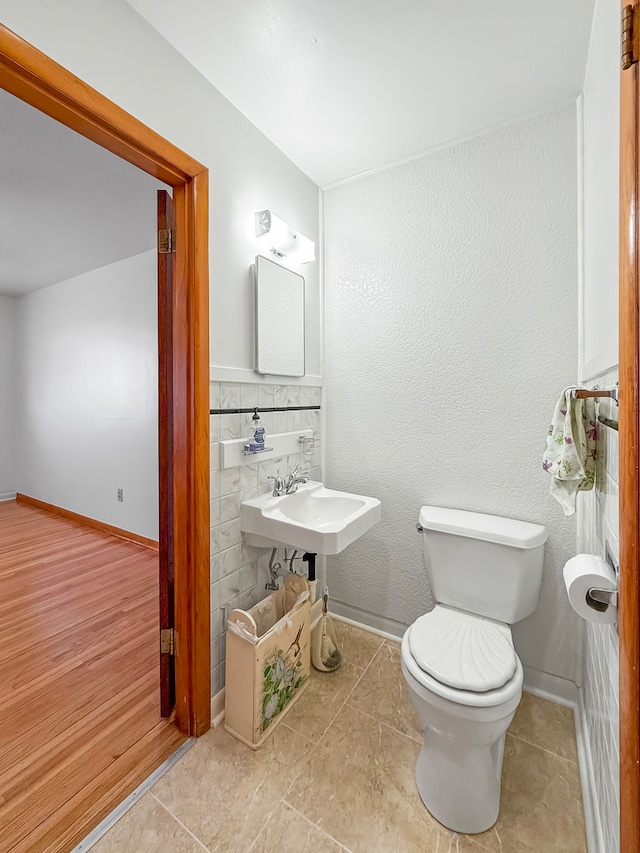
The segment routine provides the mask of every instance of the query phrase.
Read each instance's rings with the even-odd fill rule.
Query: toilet
[[[404,633],[401,650],[401,669],[408,684],[412,703],[419,716],[424,741],[416,763],[416,784],[426,808],[440,823],[457,832],[468,834],[486,831],[498,818],[505,735],[521,699],[524,671],[513,645],[510,625],[530,615],[537,606],[547,531],[542,525],[454,509],[425,506],[420,509],[418,529],[422,533],[427,573],[436,604],[433,610],[419,617]]]

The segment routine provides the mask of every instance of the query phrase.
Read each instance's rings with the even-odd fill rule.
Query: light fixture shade
[[[304,235],[295,230],[271,211],[267,209],[255,213],[255,233],[258,238],[263,237],[269,245],[269,250],[277,257],[287,257],[301,264],[309,263],[315,260],[315,243]]]

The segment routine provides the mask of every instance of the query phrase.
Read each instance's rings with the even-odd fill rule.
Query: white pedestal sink
[[[292,547],[316,554],[337,554],[371,528],[381,518],[381,502],[375,498],[328,489],[320,482],[309,481],[290,494],[275,497],[270,493],[242,502],[240,510],[240,525],[248,544],[259,547]]]

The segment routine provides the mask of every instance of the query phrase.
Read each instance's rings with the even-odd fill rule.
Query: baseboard
[[[605,853],[604,839],[597,802],[594,767],[589,739],[588,737],[584,704],[583,691],[578,689],[578,702],[575,710],[578,759],[579,763],[587,839],[588,853]]]
[[[605,849],[595,789],[595,780],[592,757],[587,732],[582,690],[568,680],[525,666],[524,671],[524,690],[540,697],[572,708],[574,712],[579,770],[580,774],[588,853],[609,853]]]
[[[17,494],[16,492],[7,492],[3,493],[0,493],[0,502],[10,501],[12,500],[16,500]]]
[[[400,640],[408,626],[386,617],[365,611],[346,603],[330,599],[329,606],[332,615],[341,620],[389,639],[396,641]]]
[[[574,682],[536,669],[528,666],[524,666],[524,682],[523,689],[531,693],[559,704],[577,709],[578,689]],[[338,619],[388,639],[397,641],[401,639],[407,626],[386,617],[370,613],[346,603],[331,599],[329,607],[332,615]]]
[[[524,665],[524,680],[523,689],[532,694],[559,704],[576,709],[578,701],[578,689],[574,682]]]
[[[211,700],[211,724],[213,728],[216,728],[223,723],[225,715],[225,688],[223,688],[213,696]]]
[[[583,800],[588,849],[588,853],[607,853],[604,847],[602,831],[595,793],[595,780],[590,747],[586,733],[586,726],[583,701],[583,693],[573,682],[525,665],[523,689],[534,695],[572,708],[575,716],[577,748]],[[385,638],[397,641],[405,628],[392,620],[370,614],[344,603],[331,600],[330,606],[331,614],[334,618]],[[392,627],[392,631],[380,628],[381,623]],[[221,691],[212,701],[212,719],[213,717],[213,702],[225,691]],[[361,618],[353,618],[357,613]],[[377,621],[377,626],[370,624]]]
[[[98,520],[87,517],[77,513],[17,492],[16,497],[17,501],[49,512],[98,530],[136,543],[152,549],[158,551],[159,547],[158,541],[147,538],[140,535],[114,526]]]

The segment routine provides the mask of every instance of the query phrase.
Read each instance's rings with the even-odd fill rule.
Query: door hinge
[[[175,229],[160,229],[158,232],[158,252],[161,254],[170,254],[175,252]]]
[[[175,655],[175,637],[173,628],[169,628],[167,629],[161,629],[160,634],[160,650],[162,654]]]
[[[621,66],[622,70],[626,70],[638,62],[640,52],[638,42],[640,38],[640,27],[639,14],[640,4],[625,6],[622,11],[622,25]]]

